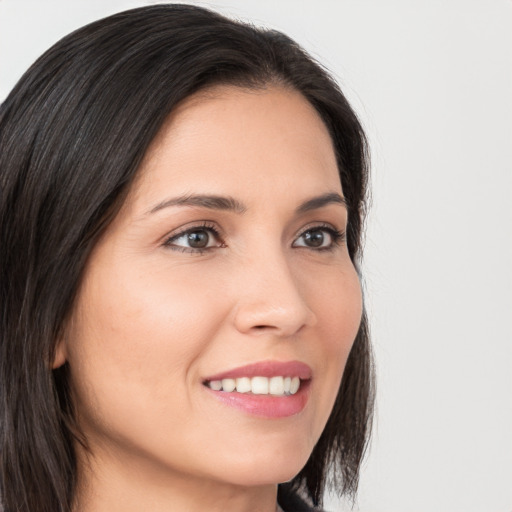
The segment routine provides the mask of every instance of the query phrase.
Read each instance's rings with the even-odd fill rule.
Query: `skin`
[[[347,227],[346,206],[335,201],[298,215],[297,206],[314,197],[329,193],[343,195],[331,140],[318,114],[299,93],[277,86],[259,90],[220,87],[190,97],[175,110],[148,151],[127,201],[94,250],[87,265],[77,302],[65,338],[59,344],[54,367],[68,360],[79,422],[89,442],[89,454],[79,446],[79,490],[76,511],[250,511],[275,512],[277,483],[292,479],[306,462],[328,419],[361,317],[360,284],[343,239],[335,244],[326,226],[342,233]],[[303,411],[290,417],[269,419],[254,416],[215,400],[203,384],[205,377],[247,364],[268,361],[301,361],[313,368],[309,399]],[[161,207],[169,198],[193,194],[229,196],[244,204],[244,212],[180,205]],[[209,243],[202,252],[190,248],[181,231],[195,227]],[[307,230],[322,238],[322,250],[310,245],[303,233]],[[217,237],[208,230],[211,225],[221,234]]]

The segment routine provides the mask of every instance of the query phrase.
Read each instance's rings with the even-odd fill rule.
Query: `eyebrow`
[[[164,200],[153,207],[146,213],[152,214],[169,207],[176,206],[186,206],[197,207],[216,210],[234,211],[235,213],[242,214],[246,212],[247,208],[244,204],[232,197],[228,196],[206,195],[183,195],[177,197]],[[333,203],[343,205],[346,209],[347,205],[345,198],[339,194],[334,193],[326,193],[308,200],[299,205],[296,210],[296,214],[301,214],[318,209]]]
[[[246,212],[246,208],[240,201],[228,196],[206,195],[184,195],[177,197],[168,199],[163,201],[152,208],[148,213],[155,213],[165,208],[173,206],[189,206],[217,210],[227,210],[242,214]]]
[[[327,193],[308,200],[303,203],[296,209],[296,213],[301,214],[309,211],[318,209],[333,203],[342,205],[347,209],[347,203],[344,197],[337,193]]]

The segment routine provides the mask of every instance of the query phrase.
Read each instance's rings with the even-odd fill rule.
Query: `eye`
[[[173,235],[167,239],[164,245],[174,250],[178,250],[184,252],[200,252],[215,247],[222,247],[223,245],[218,232],[213,226],[206,225],[203,225],[190,228]]]
[[[296,239],[292,246],[295,247],[305,247],[317,250],[329,250],[339,245],[343,242],[345,236],[344,232],[339,231],[329,226],[317,226],[306,230]]]

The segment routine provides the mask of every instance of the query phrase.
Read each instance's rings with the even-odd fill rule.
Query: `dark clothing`
[[[278,505],[282,508],[284,512],[322,512],[320,508],[315,508],[306,503],[302,498],[298,496],[296,492],[291,491],[286,485],[280,485],[278,489]]]

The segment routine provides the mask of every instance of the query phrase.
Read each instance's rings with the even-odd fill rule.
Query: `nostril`
[[[316,322],[314,314],[302,300],[299,296],[295,297],[285,297],[281,300],[278,296],[275,300],[248,300],[238,304],[235,312],[234,319],[235,326],[240,332],[257,334],[272,333],[281,336],[288,336],[297,333],[302,327],[314,325]]]

